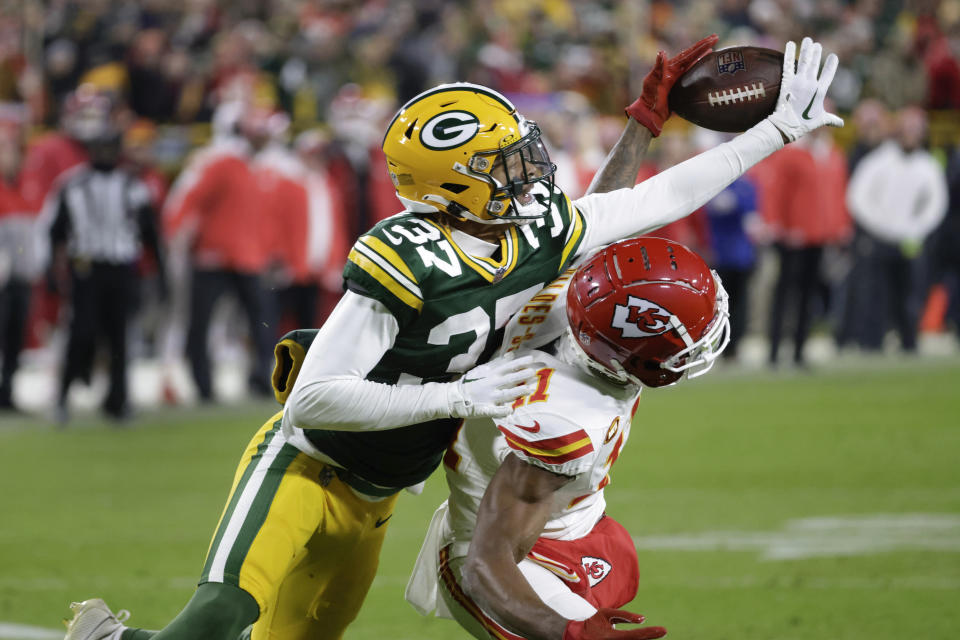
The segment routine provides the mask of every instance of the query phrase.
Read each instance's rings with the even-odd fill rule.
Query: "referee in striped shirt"
[[[120,132],[112,125],[105,125],[102,134],[87,142],[91,165],[79,169],[62,184],[56,195],[55,217],[49,232],[54,258],[68,263],[71,286],[71,315],[65,359],[62,364],[56,418],[64,424],[68,417],[67,397],[71,383],[78,378],[89,381],[97,345],[102,339],[109,348],[109,390],[102,407],[106,415],[119,421],[129,416],[126,374],[127,321],[138,300],[137,264],[145,245],[156,257],[162,296],[166,291],[163,256],[148,187],[120,163]]]

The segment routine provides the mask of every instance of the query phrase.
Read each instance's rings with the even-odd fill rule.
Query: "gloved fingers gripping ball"
[[[796,45],[792,41],[787,43],[784,54],[783,71],[779,96],[774,112],[767,118],[783,135],[787,141],[794,141],[806,134],[822,126],[842,127],[844,123],[841,118],[825,110],[824,100],[834,77],[838,66],[838,57],[832,53],[828,55],[821,69],[822,46],[806,36],[801,43],[799,57],[796,61]]]
[[[670,116],[669,94],[676,80],[705,55],[710,52],[720,38],[714,34],[702,39],[673,58],[667,59],[665,51],[659,51],[653,68],[645,77],[642,85],[640,97],[625,109],[626,113],[649,130],[654,137],[659,135],[666,120]]]

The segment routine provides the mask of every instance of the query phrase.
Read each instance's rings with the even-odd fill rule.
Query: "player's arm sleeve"
[[[673,167],[633,187],[604,194],[594,194],[578,199],[575,203],[587,222],[584,237],[576,253],[581,256],[596,248],[624,238],[647,233],[686,216],[702,206],[762,159],[784,146],[782,136],[773,124],[765,120],[739,136]]]
[[[419,281],[422,275],[401,256],[388,241],[372,232],[359,238],[349,252],[343,273],[343,277],[347,288],[379,301],[397,319],[400,329],[418,317],[424,305],[423,295],[420,288]]]
[[[450,407],[461,397],[456,383],[428,383],[421,385],[390,385],[364,379],[392,345],[399,330],[397,320],[387,307],[378,300],[347,291],[328,319],[319,330],[310,345],[285,406],[283,420],[285,424],[306,429],[316,428],[352,431],[382,430],[409,425],[450,415]]]
[[[496,472],[486,490],[478,510],[476,527],[462,574],[462,588],[485,611],[501,624],[525,637],[562,638],[568,621],[543,602],[517,567],[541,534],[554,507],[555,492],[571,479],[530,465],[517,456],[508,455]]]
[[[526,411],[520,410],[512,416],[497,423],[497,427],[504,437],[510,453],[527,463],[553,473],[569,477],[574,477],[589,470],[592,466],[595,450],[592,440],[587,432],[581,427],[562,416],[539,413],[535,417],[527,417]],[[514,420],[523,425],[539,425],[539,431],[534,434],[525,429],[514,424]]]

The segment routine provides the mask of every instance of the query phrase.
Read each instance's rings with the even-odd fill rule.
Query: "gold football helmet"
[[[468,83],[456,83],[437,86],[415,97],[402,107],[388,127],[383,144],[390,176],[400,200],[410,211],[421,213],[439,211],[459,218],[487,224],[523,223],[545,217],[549,210],[549,197],[553,191],[556,166],[551,163],[536,123],[524,119],[504,96],[488,88]]]

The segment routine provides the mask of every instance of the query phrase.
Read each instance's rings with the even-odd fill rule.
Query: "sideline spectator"
[[[779,348],[788,308],[794,318],[793,363],[800,367],[806,366],[804,349],[814,314],[814,300],[821,282],[821,262],[825,246],[847,240],[850,223],[843,201],[847,180],[846,159],[827,134],[819,133],[784,148],[766,160],[760,168],[761,182],[761,212],[771,232],[779,261],[779,270],[774,290],[770,317],[768,362],[772,367],[778,364]]]
[[[855,134],[855,138],[848,154],[848,161],[847,165],[848,175],[852,175],[863,156],[875,149],[890,135],[890,115],[885,105],[877,99],[867,99],[860,103],[853,112],[852,121]]]
[[[850,285],[861,288],[855,296],[861,328],[855,333],[862,348],[880,351],[889,316],[893,316],[900,336],[902,350],[915,352],[917,344],[917,324],[922,295],[918,260],[925,239],[944,217],[947,207],[947,189],[944,171],[924,146],[927,123],[926,112],[916,107],[908,107],[897,114],[896,136],[865,156],[852,176],[847,195],[847,204],[859,228],[854,252],[860,277]]]
[[[273,235],[271,246],[280,268],[275,276],[277,293],[271,307],[278,320],[272,324],[281,328],[274,332],[276,339],[288,330],[318,326],[323,322],[318,317],[321,289],[335,288],[338,299],[341,288],[341,273],[349,246],[341,199],[328,174],[324,157],[329,144],[329,138],[316,131],[305,132],[297,138],[295,154],[279,139],[286,122],[276,122],[271,133],[272,141],[254,157],[253,168],[261,190],[262,208],[270,213]],[[283,117],[277,114],[270,117]]]
[[[255,119],[248,119],[247,107],[240,103],[230,102],[219,107],[215,123],[217,133],[212,143],[194,153],[172,188],[163,215],[166,236],[189,245],[192,265],[189,322],[186,350],[201,401],[214,400],[210,355],[208,351],[208,333],[215,304],[224,293],[231,291],[237,296],[247,318],[252,349],[252,363],[248,380],[251,391],[263,394],[271,393],[270,384],[272,336],[264,323],[264,295],[260,279],[269,262],[270,220],[260,206],[260,191],[250,165],[255,145],[263,146],[267,139],[257,132]]]
[[[42,270],[41,257],[37,249],[37,206],[31,204],[23,197],[21,168],[24,155],[24,125],[26,121],[26,108],[19,104],[5,103],[0,106],[0,357],[2,361],[0,372],[0,411],[17,409],[13,401],[13,383],[23,345],[31,295],[31,286]]]
[[[835,337],[837,347],[842,349],[859,340],[858,336],[862,333],[864,320],[857,316],[866,305],[857,299],[865,290],[857,283],[870,276],[861,272],[867,267],[863,260],[857,260],[855,254],[860,231],[855,229],[853,241],[843,248],[840,256],[846,268],[846,274],[842,279],[837,292],[838,298],[838,315]],[[861,102],[853,112],[852,120],[855,136],[852,146],[848,151],[847,167],[848,175],[853,175],[863,157],[875,149],[891,135],[891,116],[886,106],[877,99],[868,99]]]

